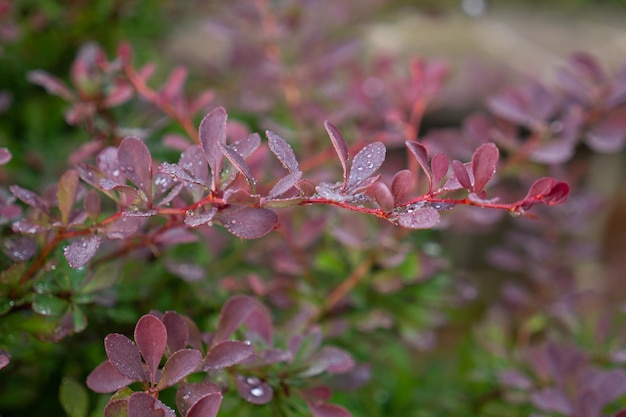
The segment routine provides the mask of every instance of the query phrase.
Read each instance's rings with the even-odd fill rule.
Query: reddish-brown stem
[[[180,114],[167,100],[161,100],[157,92],[150,88],[136,72],[130,63],[124,66],[124,69],[129,81],[138,93],[147,100],[155,105],[171,118],[181,125],[188,136],[192,139],[194,143],[199,144],[200,140],[198,132],[193,123],[193,120],[185,115]]]

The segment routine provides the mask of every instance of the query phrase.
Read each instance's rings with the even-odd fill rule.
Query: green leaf
[[[79,384],[74,378],[64,377],[62,380],[59,392],[59,397],[61,405],[65,412],[70,417],[82,417],[86,416],[88,408],[88,395],[86,390],[83,385]]]
[[[60,316],[67,310],[68,306],[67,301],[60,298],[51,294],[34,294],[32,308],[36,313],[46,316]]]
[[[74,331],[76,333],[83,331],[87,325],[87,318],[83,311],[78,306],[74,305],[72,307],[72,319]]]
[[[117,282],[120,272],[117,264],[110,263],[102,266],[95,271],[95,272],[85,283],[79,290],[80,293],[84,294],[96,292],[109,288]]]

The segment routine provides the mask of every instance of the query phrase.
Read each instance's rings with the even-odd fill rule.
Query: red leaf
[[[273,389],[265,382],[256,377],[251,376],[247,377],[240,375],[236,375],[235,380],[237,389],[243,399],[251,403],[260,405],[265,404],[271,401],[273,397]]]
[[[440,183],[447,174],[449,167],[449,161],[446,155],[442,153],[438,153],[433,156],[431,161],[432,177],[432,187],[429,191],[432,193],[438,188]]]
[[[238,152],[234,150],[230,147],[223,143],[220,143],[220,146],[223,153],[237,170],[244,176],[254,191],[256,185],[256,181],[253,177],[251,173],[247,164],[242,156]]]
[[[27,73],[27,77],[28,81],[41,86],[45,88],[48,93],[61,97],[68,101],[74,101],[74,94],[70,91],[66,85],[57,78],[42,70],[34,70]]]
[[[134,333],[134,338],[138,348],[148,367],[151,382],[156,382],[156,372],[162,357],[165,351],[167,342],[167,333],[165,325],[156,317],[152,315],[144,315],[139,320],[136,325]]]
[[[219,184],[219,179],[221,171],[223,159],[223,155],[220,144],[226,144],[226,138],[227,116],[226,110],[222,107],[218,107],[206,115],[201,121],[199,129],[199,134],[203,150],[212,173],[213,181],[211,189],[216,190]]]
[[[203,369],[206,370],[220,369],[232,366],[243,361],[254,354],[254,348],[249,344],[242,342],[225,340],[218,343],[213,346],[208,353],[204,361]]]
[[[623,148],[626,141],[626,108],[618,111],[613,112],[608,115],[591,129],[588,134],[587,141],[588,145],[594,150],[598,152],[607,153],[615,152]]]
[[[176,412],[152,396],[144,392],[134,392],[128,400],[128,417],[176,417]]]
[[[134,343],[124,335],[114,333],[106,336],[104,340],[105,349],[110,362],[120,374],[132,381],[142,381],[147,379],[145,371],[142,364],[140,353]]]
[[[394,197],[388,187],[384,183],[380,182],[375,182],[366,189],[366,193],[369,197],[373,198],[382,210],[386,212],[391,211],[394,207]]]
[[[308,405],[313,417],[351,417],[351,414],[344,408],[340,406],[334,404],[322,403],[315,403],[309,402]]]
[[[72,268],[78,268],[84,265],[94,257],[102,241],[101,237],[96,235],[92,235],[80,239],[73,242],[68,246],[64,248],[64,255],[68,262]]]
[[[177,313],[173,311],[167,311],[161,319],[166,328],[167,334],[167,346],[170,352],[172,353],[185,348],[186,345],[189,338],[189,332],[185,320]]]
[[[367,145],[358,152],[353,159],[349,175],[346,186],[346,190],[355,190],[360,186],[377,171],[385,160],[386,150],[382,142],[375,142]]]
[[[120,143],[117,154],[119,165],[121,170],[144,194],[150,200],[151,198],[152,175],[151,170],[151,156],[149,151],[145,144],[139,139],[135,137],[127,137]]]
[[[130,384],[136,380],[130,379],[121,374],[111,363],[111,362],[107,360],[94,369],[87,378],[86,383],[91,390],[98,393],[109,393],[114,392]]]
[[[180,157],[178,165],[188,172],[194,180],[193,182],[206,186],[209,184],[209,168],[205,157],[200,146],[195,145],[187,147]]]
[[[339,157],[343,170],[343,189],[345,189],[347,185],[348,171],[348,159],[349,157],[347,144],[344,138],[339,129],[329,122],[325,121],[324,125],[333,145],[334,148]]]
[[[89,217],[92,221],[96,221],[99,215],[101,206],[100,203],[100,198],[98,192],[92,189],[86,192],[83,203],[84,208],[87,213]]]
[[[157,386],[157,390],[162,390],[175,384],[190,374],[196,371],[202,359],[202,354],[197,349],[183,349],[177,351],[170,356],[166,362],[163,368],[162,376]]]
[[[260,208],[244,207],[232,210],[223,211],[220,216],[222,222],[227,230],[231,233],[243,239],[253,239],[263,237],[274,229],[278,221],[278,217],[272,210]]]
[[[182,88],[186,80],[187,76],[187,71],[185,67],[179,66],[173,70],[162,88],[161,88],[160,92],[163,97],[170,99],[182,95]]]
[[[293,172],[282,178],[273,186],[266,197],[266,199],[273,199],[280,196],[294,187],[298,181],[300,181],[302,175],[302,171]]]
[[[325,346],[312,358],[312,363],[320,362],[323,363],[323,370],[330,373],[344,373],[354,368],[355,362],[351,355],[346,351],[342,349],[330,346]]]
[[[222,398],[222,393],[212,393],[203,397],[192,405],[188,412],[183,416],[188,417],[213,417],[217,416],[221,404]]]
[[[122,217],[117,220],[107,225],[104,230],[107,238],[112,239],[123,239],[127,238],[131,236],[138,231],[142,223],[142,219],[137,217]]]
[[[182,416],[189,417],[188,413],[193,406],[205,397],[216,394],[220,396],[220,402],[221,400],[221,391],[219,387],[213,384],[204,382],[198,383],[181,383],[176,393],[176,404]]]
[[[455,159],[452,163],[453,170],[456,178],[461,186],[472,192],[472,183],[466,166],[461,162]]]
[[[213,344],[225,340],[240,326],[245,323],[248,327],[248,330],[259,335],[270,345],[273,331],[272,327],[271,318],[266,308],[257,301],[250,297],[244,296],[236,296],[229,299],[224,305],[221,311],[216,331],[213,340]]]
[[[405,212],[400,214],[397,219],[399,226],[410,229],[426,229],[434,227],[439,222],[440,216],[438,211],[431,207],[424,207],[426,208],[410,209]]]
[[[290,173],[299,172],[299,166],[295,155],[290,145],[281,137],[270,131],[266,131],[266,135],[270,149],[285,168],[289,170]]]
[[[412,185],[413,179],[413,174],[408,170],[402,170],[395,174],[392,180],[391,185],[391,192],[393,196],[394,201],[394,205],[398,204],[402,202],[406,196]]]
[[[426,148],[422,145],[417,142],[411,141],[406,141],[406,145],[410,152],[414,155],[422,169],[425,173],[427,177],[429,185],[429,190],[433,190],[433,179],[431,170],[428,161],[428,157]]]
[[[45,203],[41,197],[33,192],[17,185],[13,185],[9,187],[9,188],[13,195],[23,202],[32,207],[37,208],[47,213],[47,207]]]
[[[0,149],[0,165],[4,165],[8,163],[12,158],[12,155],[8,148],[3,147],[1,148]]]
[[[474,179],[473,192],[477,194],[483,191],[484,188],[493,175],[494,175],[499,157],[499,150],[493,143],[488,143],[482,145],[473,153],[471,165]]]

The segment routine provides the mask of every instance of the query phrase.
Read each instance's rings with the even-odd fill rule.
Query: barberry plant
[[[624,72],[612,77],[588,54],[575,54],[553,90],[536,80],[488,98],[484,110],[465,119],[460,129],[426,129],[427,108],[443,87],[449,68],[440,61],[414,59],[406,66],[384,56],[363,67],[354,63],[355,44],[322,41],[318,23],[337,24],[339,5],[328,19],[306,19],[322,12],[306,4],[286,6],[257,1],[237,2],[225,17],[234,25],[223,33],[233,51],[229,58],[243,69],[235,75],[210,68],[214,80],[242,80],[189,93],[187,68],[175,67],[160,87],[153,87],[158,69],[154,63],[137,66],[135,49],[123,41],[112,58],[95,42],[81,46],[71,66],[69,83],[42,69],[31,69],[25,78],[66,103],[62,118],[87,139],[55,168],[59,178],[25,186],[8,169],[21,156],[12,145],[0,148],[0,179],[10,179],[0,195],[1,248],[0,307],[0,373],[9,376],[0,383],[9,393],[36,371],[33,359],[46,355],[64,359],[58,401],[68,416],[86,416],[93,393],[101,394],[95,413],[114,416],[312,415],[316,417],[409,414],[417,403],[452,414],[598,416],[626,407],[618,337],[607,337],[609,325],[601,319],[593,323],[605,332],[585,346],[588,330],[575,303],[582,295],[568,261],[584,250],[574,244],[588,214],[602,205],[587,194],[575,158],[581,147],[598,154],[620,151],[626,140]],[[459,274],[456,261],[439,241],[455,231],[497,232],[498,240],[478,259],[503,276],[517,279],[489,288]],[[466,380],[446,379],[440,400],[429,394],[440,389],[420,385],[411,369],[429,370],[430,363],[418,363],[455,328],[468,327],[449,339],[471,340],[474,347],[462,355],[466,362],[450,372]],[[319,41],[316,59],[289,60],[286,51],[298,56]],[[250,37],[249,22],[256,22],[263,39]],[[473,324],[462,314],[481,308]],[[354,389],[367,392],[361,401],[353,398]],[[67,358],[62,349],[76,349],[76,358]],[[477,292],[491,294],[476,306]],[[301,37],[281,36],[289,28]],[[38,370],[50,379],[54,371]],[[339,75],[350,75],[338,86]]]

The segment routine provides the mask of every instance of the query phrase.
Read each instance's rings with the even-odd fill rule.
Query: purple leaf
[[[10,362],[10,355],[4,351],[0,349],[0,369],[1,369],[7,366]]]
[[[63,224],[67,224],[69,220],[78,189],[78,184],[79,180],[78,175],[75,170],[68,170],[63,174],[58,183],[57,190],[57,195],[58,205],[61,215],[61,220]]]
[[[33,192],[17,185],[13,185],[9,187],[9,188],[13,195],[23,202],[32,207],[37,208],[47,213],[47,207],[43,199]]]
[[[234,235],[244,239],[253,239],[263,237],[274,229],[278,221],[278,217],[272,210],[260,208],[244,207],[232,210],[224,210],[220,216],[222,223],[227,230]]]
[[[113,147],[107,147],[100,152],[96,157],[97,167],[104,176],[118,184],[126,184],[126,175],[121,171],[118,159],[118,149]]]
[[[248,330],[261,336],[269,346],[271,344],[272,334],[272,329],[271,318],[266,308],[251,297],[243,296],[236,296],[229,299],[224,305],[221,311],[216,331],[213,340],[213,344],[225,340],[240,326],[245,323],[248,327]]]
[[[319,403],[307,402],[308,406],[313,416],[314,417],[352,417],[350,413],[344,408],[340,406],[333,404],[323,403]]]
[[[4,165],[8,163],[12,158],[12,155],[8,148],[4,147],[3,147],[1,148],[0,149],[0,165]]]
[[[183,416],[188,417],[213,417],[217,416],[221,404],[222,398],[222,393],[212,393],[203,397],[192,405],[188,412]]]
[[[170,352],[175,352],[179,350],[184,349],[189,338],[189,332],[185,320],[177,313],[173,311],[167,311],[161,319],[166,328],[167,334],[167,346]]]
[[[75,166],[75,168],[80,178],[85,182],[97,188],[100,188],[99,182],[103,177],[102,173],[96,167],[86,164],[80,163]]]
[[[176,412],[152,396],[144,392],[134,392],[128,400],[128,417],[176,417]]]
[[[164,97],[171,99],[181,95],[183,86],[187,78],[187,71],[185,67],[179,66],[173,70],[161,89],[160,94]]]
[[[176,404],[182,416],[188,417],[188,413],[191,407],[207,396],[216,394],[219,395],[221,401],[221,391],[219,387],[213,384],[204,382],[198,383],[182,383],[180,384],[176,394]]]
[[[567,415],[571,415],[573,411],[567,398],[560,389],[552,388],[546,388],[538,392],[531,394],[530,399],[535,406],[545,412],[555,412]]]
[[[256,181],[253,177],[251,173],[247,164],[242,156],[236,151],[224,143],[220,143],[220,146],[223,153],[227,158],[233,165],[246,179],[254,191],[256,185]]]
[[[342,349],[330,346],[325,346],[317,353],[313,359],[314,363],[318,361],[324,363],[324,370],[330,373],[344,373],[354,368],[355,362],[351,355],[346,351]]]
[[[213,207],[208,211],[205,211],[198,213],[191,211],[187,213],[184,220],[185,224],[191,227],[195,227],[206,224],[213,220],[213,219],[217,213],[217,208]]]
[[[280,196],[294,187],[297,182],[301,179],[302,175],[302,171],[295,171],[280,179],[269,192],[265,199],[273,199]]]
[[[452,161],[452,165],[455,176],[459,183],[462,187],[468,189],[466,190],[472,191],[472,184],[466,165],[461,162],[457,160]]]
[[[394,201],[394,205],[401,203],[404,199],[408,193],[412,185],[413,181],[413,174],[408,170],[402,170],[397,173],[394,176],[391,183],[391,192]]]
[[[339,130],[334,125],[327,121],[324,124],[324,125],[334,147],[337,154],[338,154],[343,170],[343,185],[342,189],[345,189],[347,186],[348,170],[348,159],[349,157],[347,144],[343,136]]]
[[[440,216],[438,211],[431,207],[423,207],[425,208],[410,209],[398,215],[397,219],[398,225],[405,228],[412,229],[426,229],[434,227],[439,222]]]
[[[366,195],[372,198],[379,206],[384,212],[388,212],[394,208],[394,197],[388,187],[384,183],[380,182],[375,182],[366,189]]]
[[[241,362],[254,354],[254,348],[248,344],[243,342],[224,340],[214,345],[208,353],[204,361],[203,370],[209,370],[220,369],[232,366]]]
[[[364,147],[354,156],[346,186],[346,190],[355,190],[376,172],[384,162],[386,151],[385,147],[382,142],[374,142]]]
[[[148,314],[141,317],[137,323],[134,332],[134,338],[138,349],[148,366],[148,370],[150,374],[150,382],[156,382],[156,372],[162,357],[165,351],[167,342],[167,333],[165,325],[157,317]]]
[[[201,352],[195,349],[183,349],[175,352],[169,357],[164,366],[162,376],[157,386],[157,390],[162,390],[175,384],[187,376],[195,371],[202,360],[202,356]]]
[[[612,112],[589,131],[586,142],[592,149],[598,152],[607,153],[615,152],[623,148],[626,141],[626,109]]]
[[[226,138],[227,116],[226,110],[222,107],[218,107],[206,115],[201,121],[199,129],[199,134],[203,150],[212,173],[212,189],[216,190],[218,186],[223,160],[223,155],[220,144],[226,144]]]
[[[499,150],[493,143],[487,143],[480,146],[473,154],[471,165],[474,179],[473,192],[477,194],[483,191],[484,188],[495,172],[499,156]]]
[[[508,91],[496,96],[488,99],[487,104],[492,113],[501,118],[514,123],[524,126],[530,126],[534,120],[529,113],[529,105],[525,97],[517,91]]]
[[[447,175],[449,167],[449,161],[446,155],[442,153],[438,153],[433,156],[431,161],[432,177],[432,186],[429,190],[431,193],[435,191],[445,176]]]
[[[427,177],[429,185],[429,190],[433,190],[433,180],[431,170],[428,161],[428,157],[426,148],[418,142],[410,141],[406,141],[406,145],[409,150],[415,157],[422,169],[425,173]]]
[[[30,82],[44,87],[48,93],[61,97],[68,101],[74,100],[74,94],[70,91],[66,85],[57,78],[42,70],[34,70],[27,73],[27,78]]]
[[[290,145],[281,137],[270,131],[266,131],[266,135],[270,149],[286,169],[291,173],[299,172],[299,166],[295,155]]]
[[[100,198],[98,192],[92,189],[86,192],[83,203],[84,208],[87,214],[92,221],[97,221],[101,209]]]
[[[135,379],[130,379],[121,374],[111,363],[111,362],[107,360],[94,369],[89,375],[86,382],[88,387],[93,391],[99,393],[109,393],[117,391],[122,388],[125,387],[135,381]]]
[[[562,164],[568,161],[573,157],[575,149],[575,143],[567,140],[554,140],[540,146],[532,151],[529,157],[532,161],[538,162],[544,164]]]
[[[256,377],[252,376],[247,377],[240,375],[236,375],[235,382],[238,392],[244,400],[257,405],[265,404],[271,401],[273,397],[273,389],[265,382]]]
[[[124,335],[114,333],[106,336],[104,342],[106,352],[110,362],[120,374],[132,381],[143,381],[148,379],[144,368],[142,364],[140,352],[132,341]]]
[[[145,144],[139,139],[135,137],[126,137],[120,144],[118,150],[118,160],[121,170],[144,194],[150,201],[151,197],[151,187],[152,183],[151,162],[151,156],[149,151]]]
[[[230,145],[231,149],[232,149],[240,154],[242,158],[246,159],[260,146],[261,140],[259,133],[253,133],[246,136],[245,138],[238,140]]]
[[[24,262],[32,258],[37,251],[37,243],[31,238],[23,236],[15,236],[3,240],[2,245],[2,252],[15,262]]]
[[[257,206],[260,204],[261,196],[257,194],[253,194],[248,190],[239,188],[235,189],[229,187],[224,194],[223,200],[226,204],[235,205],[253,206]]]
[[[73,242],[68,246],[64,248],[64,255],[68,262],[72,268],[78,268],[84,265],[95,256],[102,241],[101,237],[97,235],[92,235],[80,239]]]
[[[197,145],[190,146],[181,154],[178,165],[191,174],[194,183],[206,186],[208,187],[209,175],[209,169],[201,147]]]
[[[142,223],[142,219],[137,217],[122,217],[112,223],[108,224],[104,229],[107,238],[112,239],[125,239],[131,236],[138,231]]]

